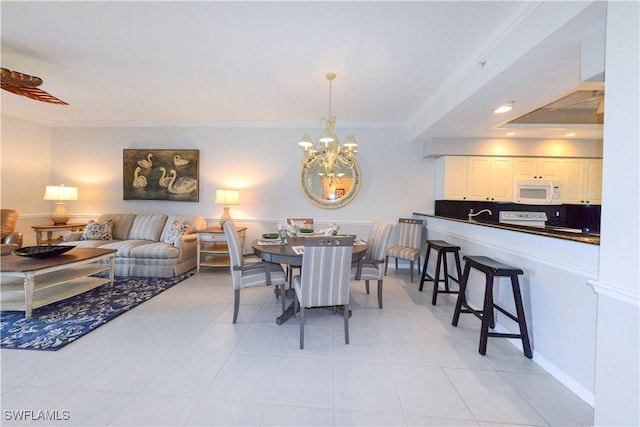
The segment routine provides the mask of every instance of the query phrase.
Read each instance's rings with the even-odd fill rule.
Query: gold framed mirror
[[[336,209],[344,206],[351,202],[355,197],[359,190],[361,182],[361,174],[360,167],[354,158],[352,167],[336,167],[334,173],[329,175],[325,173],[325,169],[318,162],[309,167],[301,166],[300,173],[300,183],[301,189],[305,197],[313,204],[318,207],[326,209]]]

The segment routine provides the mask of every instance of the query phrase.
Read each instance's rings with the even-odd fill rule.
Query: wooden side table
[[[40,246],[44,244],[51,245],[52,241],[52,236],[53,232],[66,231],[77,231],[83,229],[88,223],[67,223],[65,224],[53,224],[33,225],[32,228],[36,234],[36,245]],[[42,235],[43,231],[47,233],[47,238],[44,242],[42,239]]]
[[[197,231],[197,272],[200,272],[200,266],[217,267],[226,267],[230,266],[229,250],[223,228],[216,226]],[[236,227],[240,239],[242,251],[244,252],[246,233],[247,227]]]

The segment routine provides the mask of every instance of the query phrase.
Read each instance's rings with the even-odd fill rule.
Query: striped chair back
[[[367,252],[365,259],[381,261],[385,260],[387,250],[389,245],[389,241],[393,225],[387,222],[376,220],[373,224],[367,242],[368,245]]]
[[[416,249],[421,249],[422,243],[423,220],[404,218],[399,218],[399,227],[398,246],[401,246]]]
[[[243,261],[242,250],[239,237],[234,222],[230,220],[224,223],[223,227],[228,246],[230,261],[230,267],[234,289],[240,289],[242,271],[238,270],[234,270],[234,266],[238,267],[243,265]]]
[[[304,307],[310,307],[344,305],[349,303],[349,280],[352,258],[354,237],[306,237],[302,264],[302,268],[300,281],[301,285],[300,305]]]

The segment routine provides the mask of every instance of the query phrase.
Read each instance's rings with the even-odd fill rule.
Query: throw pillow
[[[81,240],[113,240],[113,219],[102,223],[99,223],[93,220],[90,220],[87,225],[81,237]]]
[[[187,224],[176,221],[175,220],[164,241],[165,242],[170,244],[174,244],[177,239],[182,235],[190,233],[190,226]]]

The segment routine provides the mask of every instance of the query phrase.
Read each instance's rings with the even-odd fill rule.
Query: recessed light
[[[508,112],[512,110],[514,105],[515,101],[511,101],[511,103],[502,105],[493,110],[493,113],[498,114],[500,114]]]
[[[566,134],[567,137],[571,137],[576,136],[576,133],[572,132]]]
[[[515,132],[509,132],[505,135],[508,136],[514,136],[515,134]]]

